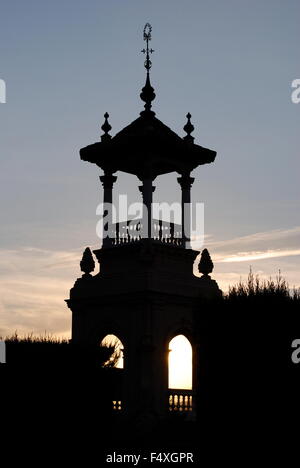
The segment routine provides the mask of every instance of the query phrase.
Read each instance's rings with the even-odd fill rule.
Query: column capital
[[[117,176],[113,176],[112,174],[104,174],[104,175],[99,177],[100,180],[102,184],[104,189],[112,189],[113,185],[116,181],[117,180]]]
[[[189,175],[185,174],[187,175],[181,175],[181,177],[178,177],[177,180],[180,185],[182,189],[190,189],[195,179]]]

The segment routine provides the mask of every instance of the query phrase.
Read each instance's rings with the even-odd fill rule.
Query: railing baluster
[[[170,389],[169,392],[169,411],[182,412],[189,412],[193,411],[192,398],[193,391],[191,390]]]
[[[116,225],[116,244],[118,245],[120,243],[119,228],[119,222],[117,222]]]
[[[128,243],[129,243],[131,239],[130,233],[130,229],[128,228],[130,228],[129,223],[130,225],[130,221],[127,221],[126,224],[127,242]]]
[[[162,228],[163,230],[162,224],[162,220],[159,220],[159,240],[161,243],[162,239]]]
[[[174,241],[174,223],[171,222],[170,225],[170,241],[173,245]]]

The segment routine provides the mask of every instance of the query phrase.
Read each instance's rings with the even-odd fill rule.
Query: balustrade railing
[[[193,412],[193,390],[173,389],[169,389],[168,394],[169,395],[168,406],[170,412]],[[122,410],[122,400],[113,400],[112,403],[113,410],[118,412]]]
[[[173,389],[169,389],[169,411],[174,412],[192,412],[193,410],[193,391],[191,390]]]
[[[112,245],[118,246],[124,244],[137,242],[147,237],[143,230],[143,221],[138,219],[136,220],[130,220],[113,224],[112,229]],[[182,237],[182,230],[181,225],[175,224],[175,223],[158,220],[153,219],[151,229],[151,239],[155,241],[180,247],[183,246]]]

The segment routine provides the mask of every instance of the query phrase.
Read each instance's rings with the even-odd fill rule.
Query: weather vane
[[[155,51],[151,48],[149,50],[149,42],[151,39],[152,26],[148,23],[146,23],[143,32],[143,38],[146,42],[146,49],[142,49],[142,53],[146,54],[146,59],[144,63],[146,69],[148,73],[152,65],[152,63],[150,59],[149,54],[151,54]]]

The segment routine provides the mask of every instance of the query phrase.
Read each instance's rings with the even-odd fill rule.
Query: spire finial
[[[155,114],[151,109],[152,106],[151,103],[155,98],[154,90],[150,82],[150,70],[152,66],[152,63],[150,59],[150,55],[155,51],[151,48],[149,48],[149,42],[151,39],[152,26],[147,22],[144,27],[143,34],[143,38],[146,42],[146,48],[142,49],[142,53],[146,54],[146,58],[144,64],[147,71],[146,82],[144,86],[140,95],[141,99],[145,102],[145,111],[141,112],[141,115],[150,115],[154,116]]]
[[[194,139],[194,137],[190,134],[194,131],[194,127],[190,120],[192,116],[191,115],[189,112],[188,113],[186,116],[188,120],[184,127],[183,126],[184,131],[188,134],[184,137],[184,141],[185,140],[189,142],[193,143]]]
[[[143,38],[146,42],[146,49],[142,49],[142,53],[146,54],[146,59],[144,63],[144,65],[148,74],[152,64],[152,63],[150,59],[149,52],[151,55],[154,51],[151,47],[149,50],[149,42],[152,38],[151,34],[152,30],[152,26],[148,23],[146,23],[144,27],[143,34]]]
[[[109,135],[109,132],[111,129],[112,128],[108,121],[109,115],[107,112],[104,115],[105,121],[101,127],[101,128],[104,132],[103,136],[102,134],[101,137],[101,141],[111,140],[111,135]]]

